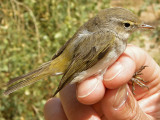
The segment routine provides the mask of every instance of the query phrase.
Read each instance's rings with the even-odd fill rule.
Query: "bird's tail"
[[[32,84],[38,81],[39,80],[51,75],[58,75],[63,74],[64,70],[64,66],[60,66],[58,65],[59,63],[57,60],[53,61],[54,60],[50,61],[41,65],[39,68],[33,71],[29,72],[29,73],[15,78],[10,80],[7,84],[6,86],[8,87],[6,91],[5,90],[4,95],[7,95],[19,89]]]

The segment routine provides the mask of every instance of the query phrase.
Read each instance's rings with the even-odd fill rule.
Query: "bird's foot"
[[[147,67],[149,66],[141,66],[141,68],[136,72],[134,74],[130,81],[131,81],[132,85],[132,92],[135,96],[134,90],[135,92],[135,83],[141,87],[146,87],[148,89],[150,88],[146,85],[144,84],[149,81],[144,81],[144,79],[138,76],[141,75],[142,75],[142,70],[146,68]]]

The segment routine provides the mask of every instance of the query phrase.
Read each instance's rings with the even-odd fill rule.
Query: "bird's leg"
[[[132,82],[132,92],[135,96],[134,90],[135,92],[135,84],[139,85],[141,87],[147,87],[145,88],[149,89],[149,87],[143,83],[147,82],[148,81],[143,81],[145,80],[138,76],[143,74],[140,72],[147,67],[149,66],[141,66],[141,68],[136,72],[134,74],[130,81]]]

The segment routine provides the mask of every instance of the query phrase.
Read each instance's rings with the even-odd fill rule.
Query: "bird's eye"
[[[126,28],[130,27],[130,23],[124,23],[124,25]]]

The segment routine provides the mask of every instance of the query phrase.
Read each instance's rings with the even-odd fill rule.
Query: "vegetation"
[[[148,6],[154,5],[153,7],[155,12],[159,11],[160,6],[158,6],[159,2],[157,1],[146,1],[142,3],[139,8],[134,8],[131,1],[123,2],[121,4],[113,2],[109,0],[101,0],[97,2],[97,0],[44,0],[1,0],[0,3],[0,78],[1,82],[0,86],[2,87],[9,79],[26,73],[51,59],[54,53],[74,34],[77,29],[81,25],[91,17],[95,15],[98,11],[105,8],[119,6],[127,8],[133,11],[141,16],[141,12],[147,11]],[[30,87],[27,87],[19,91],[8,96],[4,96],[2,88],[0,91],[0,120],[43,120],[43,109],[44,105],[48,99],[52,96],[53,92],[58,84],[60,77],[51,77],[39,82],[35,84]],[[144,43],[146,41],[145,37],[141,37],[143,33],[149,40],[153,41],[150,45],[149,49],[146,49],[149,52],[153,49],[159,52],[160,50],[156,45],[159,45],[160,41],[160,25],[158,22],[159,15],[152,23],[156,23],[157,28],[152,32],[148,32],[144,33],[137,32],[131,36],[129,41],[144,48],[145,50],[146,47]],[[158,58],[156,57],[157,55],[150,53],[157,61],[160,61],[160,57]]]

